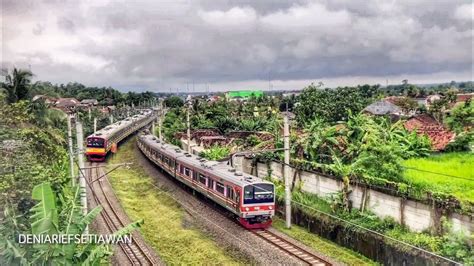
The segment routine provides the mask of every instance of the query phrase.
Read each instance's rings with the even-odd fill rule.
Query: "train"
[[[269,227],[272,223],[272,218],[275,214],[275,188],[273,183],[252,175],[244,174],[224,162],[211,161],[186,152],[176,146],[161,141],[156,137],[150,134],[145,134],[139,135],[137,142],[138,147],[145,156],[153,163],[173,177],[182,183],[205,196],[207,198],[228,210],[238,221],[242,226],[248,229],[264,229]]]
[[[104,161],[109,151],[117,148],[118,143],[134,132],[145,127],[152,122],[155,118],[154,112],[151,110],[143,110],[141,113],[116,122],[102,129],[87,137],[86,142],[86,151],[85,153],[89,161]]]

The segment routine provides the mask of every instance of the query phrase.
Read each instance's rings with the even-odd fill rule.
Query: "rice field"
[[[470,152],[456,152],[454,153],[437,154],[424,158],[418,158],[406,160],[403,164],[406,168],[404,175],[405,180],[411,185],[424,191],[431,191],[437,193],[442,193],[452,195],[464,203],[474,204],[474,153]]]

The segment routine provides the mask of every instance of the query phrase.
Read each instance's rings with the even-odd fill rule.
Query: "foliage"
[[[209,160],[220,160],[224,159],[228,157],[230,153],[230,149],[226,147],[217,146],[217,145],[205,150],[200,153],[200,156]]]
[[[31,210],[30,226],[18,226],[19,216],[15,216],[13,212],[13,208],[7,208],[5,212],[7,222],[0,225],[0,232],[2,232],[2,238],[0,242],[3,251],[1,261],[8,264],[25,264],[52,265],[56,264],[65,265],[72,265],[85,263],[89,265],[103,263],[112,253],[108,245],[91,243],[78,244],[73,241],[67,244],[46,244],[22,245],[15,243],[14,239],[18,234],[51,235],[55,234],[68,235],[81,234],[83,231],[94,219],[101,211],[100,205],[90,211],[87,215],[83,215],[79,202],[79,187],[77,186],[71,190],[64,188],[59,195],[59,206],[57,196],[53,191],[49,183],[42,183],[34,187],[32,194],[32,198],[38,202]],[[128,234],[142,223],[140,221],[129,224],[114,234],[118,236]]]
[[[53,97],[75,98],[79,100],[88,99],[97,99],[100,105],[115,105],[119,106],[128,105],[140,106],[149,105],[155,101],[156,97],[155,93],[149,92],[138,93],[134,92],[122,93],[117,90],[110,87],[88,87],[82,84],[75,82],[71,82],[67,84],[54,84],[47,82],[38,81],[31,85],[30,91],[28,95],[30,98],[36,95],[43,95]]]
[[[416,110],[418,108],[418,104],[416,101],[409,97],[400,97],[395,100],[395,104],[401,108],[403,112],[408,113],[409,113]]]
[[[379,86],[371,86],[367,85],[355,87],[347,87],[332,89],[322,89],[312,84],[303,90],[302,94],[298,97],[299,103],[295,110],[297,121],[302,125],[310,122],[316,117],[327,122],[347,121],[350,112],[357,113],[367,106],[379,93]]]
[[[30,196],[33,186],[45,181],[50,181],[56,190],[67,182],[67,170],[64,132],[54,127],[57,124],[43,121],[52,121],[50,116],[56,115],[56,112],[46,112],[45,117],[37,118],[38,113],[33,112],[29,102],[25,101],[20,101],[12,104],[0,104],[0,144],[0,164],[2,168],[2,177],[0,180],[0,203],[5,205],[7,199],[14,205],[31,201]],[[58,120],[58,127],[63,120]]]
[[[183,132],[186,128],[185,120],[183,112],[179,109],[177,108],[173,108],[175,109],[170,109],[166,114],[164,120],[162,124],[164,130],[163,131],[164,136],[166,141],[167,141],[175,145],[180,146],[181,144],[179,140],[175,138],[175,134],[179,132]]]
[[[6,74],[6,81],[2,87],[6,90],[7,94],[7,99],[8,103],[12,103],[16,102],[20,100],[26,100],[29,92],[31,79],[33,75],[29,70],[20,69],[14,68],[11,74]]]
[[[183,106],[184,104],[184,102],[180,97],[176,96],[172,96],[167,98],[164,100],[164,105],[168,108],[178,108]]]
[[[474,128],[474,103],[469,100],[463,104],[455,106],[451,111],[449,116],[446,119],[446,123],[450,129],[458,133]]]

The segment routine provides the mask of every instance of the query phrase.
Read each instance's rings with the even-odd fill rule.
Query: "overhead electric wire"
[[[470,181],[474,181],[474,179],[469,179],[471,178],[457,176],[448,174],[435,172],[426,170],[418,169],[418,168],[402,166],[402,168],[422,172],[433,174],[449,177],[455,178],[462,179]]]

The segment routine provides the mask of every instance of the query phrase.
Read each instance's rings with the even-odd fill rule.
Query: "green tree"
[[[322,89],[312,84],[303,90],[301,94],[298,98],[299,104],[295,109],[296,117],[299,124],[302,125],[309,123],[316,117],[330,123],[332,122],[347,121],[350,112],[354,113],[358,113],[377,97],[379,93],[379,86],[369,86],[367,85],[355,87],[347,87],[332,89]]]
[[[28,70],[14,68],[11,74],[6,75],[6,83],[4,84],[5,88],[4,88],[7,92],[7,100],[10,104],[18,101],[27,99],[30,87],[31,79],[34,75]]]
[[[182,107],[184,104],[184,102],[180,97],[176,96],[173,96],[166,98],[164,101],[165,106],[169,108],[173,108]]]

